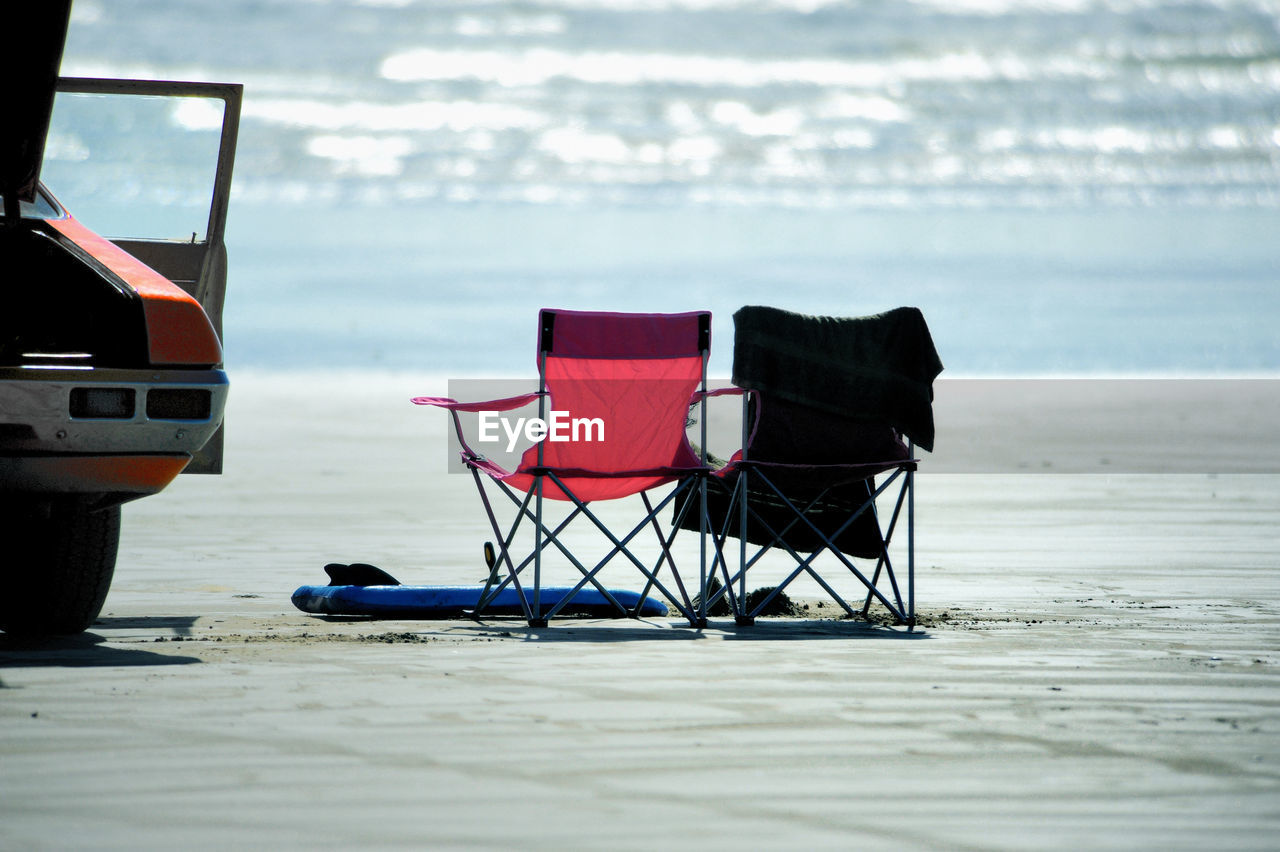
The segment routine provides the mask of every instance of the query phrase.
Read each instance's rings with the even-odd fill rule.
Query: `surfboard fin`
[[[383,570],[367,563],[353,563],[349,564],[335,563],[329,563],[323,567],[330,579],[330,585],[370,586],[401,585],[399,581]]]
[[[489,571],[487,582],[491,583],[495,583],[500,581],[497,565],[497,556],[492,542],[485,541],[483,545],[483,554],[485,563]]]

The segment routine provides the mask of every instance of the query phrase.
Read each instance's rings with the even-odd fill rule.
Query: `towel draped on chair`
[[[735,346],[733,384],[760,391],[765,399],[782,399],[844,418],[889,423],[926,451],[933,451],[932,382],[943,368],[922,313],[916,307],[900,307],[874,316],[847,318],[804,315],[768,306],[744,306],[734,314],[736,339],[752,341],[752,346]]]

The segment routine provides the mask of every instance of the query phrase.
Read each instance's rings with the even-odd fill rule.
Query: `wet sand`
[[[919,474],[917,631],[834,618],[813,589],[798,589],[809,615],[693,630],[675,617],[640,622],[572,618],[535,631],[518,620],[424,622],[323,619],[298,612],[288,598],[297,585],[323,582],[324,562],[372,561],[409,583],[467,583],[482,577],[483,517],[469,477],[447,473],[443,415],[408,405],[407,396],[445,391],[429,377],[235,376],[229,418],[227,471],[222,477],[184,477],[164,494],[126,507],[117,577],[100,621],[85,636],[42,643],[0,637],[0,848],[549,848],[1270,849],[1280,827],[1280,476],[1007,474]],[[639,574],[619,568],[609,584],[634,589]]]

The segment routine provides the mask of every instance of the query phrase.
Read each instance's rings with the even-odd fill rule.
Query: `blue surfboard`
[[[475,610],[483,590],[483,586],[343,585],[304,585],[295,590],[291,600],[297,608],[307,613],[333,615],[357,615],[404,619],[439,619],[460,617]],[[619,616],[618,610],[593,586],[578,591],[561,612],[602,617]],[[610,594],[625,607],[633,609],[640,605],[639,616],[660,617],[668,614],[668,607],[660,601],[646,597],[642,604],[638,592],[610,589]],[[488,615],[524,615],[517,591],[509,585],[482,612]],[[541,604],[545,612],[572,591],[572,587],[544,587],[541,591]],[[526,596],[532,601],[532,591],[526,588]]]

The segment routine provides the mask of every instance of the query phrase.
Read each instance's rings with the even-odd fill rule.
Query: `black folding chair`
[[[900,308],[873,317],[847,318],[804,316],[769,307],[744,307],[735,314],[734,384],[744,389],[743,449],[712,478],[707,491],[706,520],[714,547],[713,569],[725,582],[707,601],[708,606],[727,596],[739,624],[749,624],[801,575],[811,578],[849,615],[867,615],[874,600],[884,606],[899,624],[915,627],[914,495],[917,447],[933,451],[932,382],[942,368],[921,312],[914,308]],[[767,594],[747,605],[747,580],[768,552],[786,552],[795,567]],[[859,609],[836,588],[835,577],[855,577],[867,591]],[[894,552],[906,551],[905,601],[894,561]],[[726,558],[727,538],[739,538],[737,560]],[[893,548],[905,515],[905,546]],[[873,567],[859,566],[855,559],[875,560]]]

